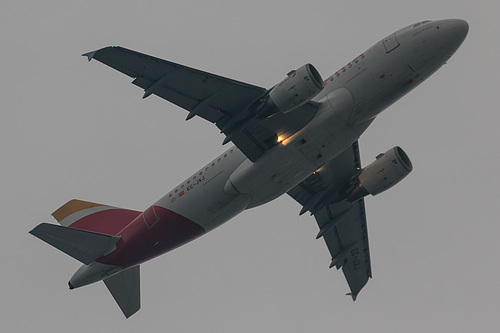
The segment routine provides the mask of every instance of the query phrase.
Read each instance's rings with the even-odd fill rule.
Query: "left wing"
[[[290,136],[310,121],[316,113],[317,107],[314,103],[310,102],[286,114],[279,113],[264,119],[257,119],[256,108],[264,103],[268,95],[268,91],[263,88],[202,71],[178,64],[120,47],[112,46],[84,54],[90,60],[95,59],[133,78],[132,83],[144,89],[143,99],[154,94],[171,102],[183,108],[189,112],[187,119],[199,116],[213,123],[227,136],[225,142],[232,141],[251,161],[255,161],[267,150],[278,144],[277,136]]]
[[[317,238],[323,237],[331,255],[332,259],[330,267],[342,268],[351,291],[350,295],[355,300],[359,292],[372,276],[371,269],[367,229],[363,199],[350,203],[342,197],[343,190],[349,186],[351,181],[361,170],[360,156],[357,141],[352,146],[336,158],[326,164],[321,169],[288,192],[288,194],[303,206],[301,214],[310,211],[314,216],[320,229]]]

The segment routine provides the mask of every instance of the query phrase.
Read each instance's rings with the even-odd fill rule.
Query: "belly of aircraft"
[[[231,185],[238,193],[250,195],[251,201],[247,208],[255,207],[266,203],[284,194],[308,177],[326,163],[337,156],[357,140],[361,132],[347,124],[343,118],[348,115],[353,106],[352,100],[347,102],[343,101],[337,108],[331,106],[327,96],[325,97],[315,118],[306,126],[291,137],[280,143],[255,162],[245,161],[233,172],[229,178]]]

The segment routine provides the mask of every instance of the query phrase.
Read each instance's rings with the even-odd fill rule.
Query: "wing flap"
[[[237,103],[231,103],[230,99],[219,100],[216,95],[229,95],[224,93],[225,89],[218,90],[211,92],[211,94],[204,94],[202,95],[189,93],[192,90],[179,90],[178,87],[167,85],[163,79],[161,84],[149,90],[155,84],[145,78],[136,78],[132,83],[145,89],[145,97],[149,96],[149,94],[154,94],[173,103],[174,104],[192,113],[201,117],[210,122],[215,123],[221,119],[227,112],[223,111],[225,108],[229,109],[238,108]]]

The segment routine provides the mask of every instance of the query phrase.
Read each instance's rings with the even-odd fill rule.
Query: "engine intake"
[[[259,111],[259,117],[264,118],[279,112],[284,113],[290,112],[308,102],[323,89],[323,81],[321,76],[314,66],[310,64],[306,64],[295,70],[289,72],[286,78],[274,87],[273,87],[269,93],[267,101]]]
[[[412,171],[413,167],[408,155],[399,147],[394,147],[386,152],[377,156],[375,161],[363,169],[355,181],[353,186],[346,192],[345,197],[348,201],[352,202],[356,201],[369,194],[374,196],[387,190],[395,185],[408,175]]]

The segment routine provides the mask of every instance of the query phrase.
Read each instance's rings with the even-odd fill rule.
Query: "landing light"
[[[282,136],[278,136],[277,141],[279,143],[283,141],[284,139],[284,137]]]
[[[324,167],[323,166],[317,169],[317,170],[312,173],[314,174],[319,173]]]

